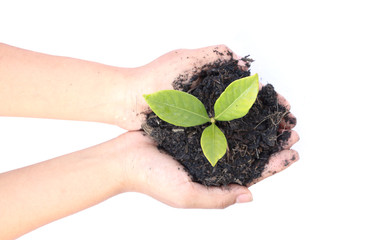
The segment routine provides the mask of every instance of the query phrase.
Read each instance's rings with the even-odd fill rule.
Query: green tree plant
[[[174,125],[184,127],[190,127],[204,124],[211,121],[211,125],[205,128],[201,137],[201,147],[205,156],[210,163],[214,167],[220,158],[225,155],[227,147],[227,141],[225,135],[216,125],[216,121],[230,121],[245,116],[254,103],[258,94],[259,88],[258,74],[239,79],[232,82],[225,90],[216,101],[214,105],[214,110],[215,116],[210,119],[202,102],[194,96],[184,92],[176,90],[164,90],[143,96],[152,110],[158,117],[167,122]]]

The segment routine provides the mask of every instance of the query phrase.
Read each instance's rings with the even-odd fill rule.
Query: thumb
[[[222,209],[227,207],[236,203],[241,203],[248,202],[252,201],[252,195],[248,188],[239,185],[233,184],[223,187],[207,187],[203,185],[196,183],[192,183],[192,190],[190,199],[189,208],[215,208]]]

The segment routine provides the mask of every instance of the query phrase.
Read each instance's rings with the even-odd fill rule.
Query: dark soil
[[[272,85],[265,85],[259,93],[256,102],[245,117],[227,122],[217,122],[217,126],[224,132],[228,142],[228,151],[213,168],[204,156],[200,144],[200,137],[205,127],[209,126],[209,123],[200,126],[184,128],[172,125],[162,120],[153,113],[147,114],[147,123],[142,127],[158,144],[158,148],[166,152],[182,164],[191,177],[193,181],[209,186],[221,186],[236,183],[242,185],[247,185],[260,176],[271,155],[281,150],[281,143],[288,140],[290,133],[285,131],[279,134],[279,123],[287,114],[286,108],[278,104],[277,95]],[[216,100],[228,85],[233,81],[250,75],[250,71],[243,71],[238,66],[238,61],[231,59],[230,61],[218,62],[205,66],[188,81],[182,76],[175,81],[175,88],[187,92],[195,96],[203,102],[210,116],[214,115],[213,107]],[[244,58],[247,63],[252,61],[248,58]]]

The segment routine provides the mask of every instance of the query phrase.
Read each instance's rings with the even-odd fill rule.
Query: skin
[[[221,45],[191,50],[181,49],[166,54],[146,65],[131,69],[114,67],[71,58],[47,55],[0,44],[0,102],[5,103],[0,105],[0,116],[12,116],[63,119],[100,122],[114,124],[128,130],[125,134],[96,146],[19,169],[0,174],[0,239],[14,239],[41,226],[99,203],[118,194],[129,192],[138,192],[146,194],[173,207],[182,208],[224,208],[236,203],[248,202],[252,200],[252,196],[248,188],[234,184],[224,188],[214,187],[205,187],[191,181],[181,165],[171,157],[157,150],[155,143],[140,131],[141,125],[145,119],[143,113],[149,109],[142,95],[165,89],[173,89],[172,81],[180,75],[191,76],[198,69],[210,62],[228,59],[230,56],[216,54],[214,50],[221,52],[232,52],[227,46]],[[251,185],[285,169],[299,159],[298,153],[290,148],[299,140],[298,134],[292,130],[296,122],[295,116],[290,115],[291,121],[282,120],[279,131],[290,131],[291,136],[288,142],[283,143],[283,151],[271,156],[262,177],[256,180]],[[279,100],[290,112],[290,104],[279,94]],[[244,61],[238,61],[241,67],[246,68]],[[241,59],[234,54],[234,58]]]

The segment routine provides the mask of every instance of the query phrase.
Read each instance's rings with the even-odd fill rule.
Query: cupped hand
[[[255,179],[252,183],[248,184],[248,187],[260,181],[277,173],[282,171],[287,168],[295,162],[299,160],[299,156],[298,152],[290,148],[300,139],[298,133],[292,129],[296,126],[297,121],[295,116],[290,112],[291,107],[290,104],[282,95],[278,94],[278,101],[281,105],[285,107],[288,112],[287,116],[283,118],[280,123],[278,132],[281,134],[285,132],[289,132],[289,138],[285,141],[279,143],[282,150],[270,156],[269,161],[265,167],[264,171],[262,173],[261,177]]]
[[[239,64],[244,70],[248,68],[242,60],[225,45],[217,45],[208,47],[196,49],[180,49],[169,52],[149,63],[136,69],[137,74],[139,81],[136,81],[133,92],[136,93],[135,100],[136,104],[133,106],[132,115],[137,117],[137,120],[132,118],[132,122],[127,130],[139,130],[146,118],[145,113],[150,109],[143,97],[143,94],[150,94],[160,90],[177,89],[176,80],[179,79],[183,83],[189,80],[193,75],[198,73],[204,66],[217,61],[229,60],[233,58],[239,61]]]
[[[149,195],[167,204],[175,207],[192,208],[223,208],[238,202],[246,202],[251,201],[252,196],[249,190],[245,187],[234,184],[229,186],[220,188],[216,187],[206,187],[197,183],[192,182],[190,178],[181,165],[170,156],[159,151],[152,140],[139,131],[125,133],[127,137],[134,143],[131,150],[133,160],[130,166],[134,173],[133,187],[132,191],[138,191]],[[145,80],[145,87],[139,93],[141,96],[137,96],[138,112],[144,113],[150,109],[142,97],[142,95],[165,89],[174,89],[174,82],[179,76],[188,80],[194,74],[207,64],[220,60],[227,60],[232,57],[240,61],[237,63],[244,69],[248,68],[244,62],[225,45],[219,45],[199,49],[187,50],[183,49],[170,52],[150,63],[140,68],[141,74]],[[254,180],[248,187],[285,169],[298,160],[299,156],[297,152],[291,148],[299,139],[298,134],[291,129],[296,125],[296,118],[290,113],[281,121],[279,132],[289,132],[290,136],[287,141],[281,143],[282,150],[271,156],[260,178]],[[287,110],[290,111],[290,104],[280,95],[278,95],[279,103],[286,107]],[[139,119],[138,124],[144,123],[144,114],[141,114]],[[137,125],[136,129],[142,125]]]
[[[124,154],[124,174],[127,183],[124,187],[125,191],[132,191],[146,194],[160,201],[173,207],[182,208],[224,208],[238,201],[244,202],[248,202],[252,200],[252,196],[249,190],[245,187],[233,184],[222,188],[216,187],[206,187],[192,181],[182,166],[170,156],[158,150],[153,140],[140,131],[130,131],[121,136],[128,141],[128,153]]]
[[[158,150],[154,141],[144,133],[140,131],[132,131],[124,134],[129,144],[128,151],[124,169],[128,179],[127,191],[134,191],[146,194],[156,199],[173,207],[184,208],[224,208],[236,203],[250,202],[252,198],[251,192],[246,187],[235,184],[223,187],[207,187],[197,183],[193,182],[181,164],[168,155]],[[269,162],[266,166],[262,176],[247,186],[250,186],[285,169],[300,158],[296,151],[290,149],[299,139],[297,133],[289,129],[294,125],[287,125],[284,123],[282,131],[290,131],[291,135],[288,141],[282,143],[283,150],[271,156]]]
[[[181,164],[180,164],[170,156],[158,150],[154,141],[144,133],[140,131],[132,131],[124,134],[124,138],[128,140],[128,153],[124,153],[125,157],[127,155],[124,168],[128,179],[127,191],[134,191],[146,194],[156,199],[173,207],[184,208],[224,208],[236,203],[250,202],[252,198],[251,192],[245,187],[234,184],[224,187],[206,187],[200,184],[193,182]],[[287,141],[280,143],[283,150],[271,156],[260,178],[255,179],[248,187],[287,168],[299,159],[298,153],[294,150],[291,150],[292,145],[296,143],[299,139],[298,135],[295,131],[291,130],[295,125],[296,120],[291,114],[290,117],[282,121],[280,131],[289,131],[291,135]],[[288,102],[282,102],[287,104],[289,110]],[[285,101],[283,98],[279,101]]]

